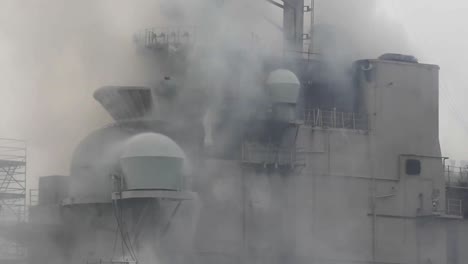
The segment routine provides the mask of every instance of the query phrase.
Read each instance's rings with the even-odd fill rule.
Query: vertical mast
[[[311,6],[307,10],[311,12],[310,17],[310,22],[309,37],[309,41],[308,52],[310,53],[314,53],[314,42],[313,44],[314,38],[313,39],[314,34],[315,16],[315,0],[311,0]]]
[[[283,0],[284,4],[283,11],[283,21],[284,43],[284,47],[287,52],[292,52],[298,54],[303,51],[303,34],[304,12],[304,0]]]
[[[282,32],[283,30],[284,50],[289,54],[293,54],[300,55],[301,52],[303,52],[304,38],[304,12],[311,12],[311,25],[310,34],[306,34],[311,38],[313,28],[314,20],[314,0],[311,0],[311,6],[304,6],[304,0],[281,0],[283,4],[274,0],[265,0],[268,2],[282,9],[283,9],[283,25]],[[310,45],[308,49],[310,53],[312,49]]]

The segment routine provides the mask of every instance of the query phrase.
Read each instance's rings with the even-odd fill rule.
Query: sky
[[[386,0],[381,2],[381,6],[388,16],[403,26],[411,46],[415,48],[417,57],[423,62],[440,65],[440,85],[439,89],[440,115],[440,138],[443,155],[450,157],[456,160],[468,160],[468,113],[465,102],[468,97],[468,80],[466,76],[467,69],[464,65],[468,58],[468,18],[467,14],[468,8],[468,2],[455,0],[442,1],[430,0],[413,0],[409,1],[399,0]]]
[[[93,130],[110,122],[110,118],[92,97],[93,90],[103,85],[151,85],[147,78],[151,64],[136,57],[131,35],[139,30],[161,23],[160,9],[171,7],[157,4],[157,0],[84,0],[80,1],[62,0],[22,0],[0,0],[0,99],[0,137],[25,139],[28,143],[28,172],[34,180],[41,176],[57,174],[68,174],[69,163],[74,149],[80,140]],[[464,61],[468,61],[468,15],[468,2],[457,0],[440,1],[428,0],[316,0],[317,23],[337,24],[349,34],[357,48],[353,55],[360,58],[377,56],[386,51],[412,52],[421,62],[440,65],[440,138],[443,155],[458,160],[468,160],[468,115],[464,108],[464,102],[468,95]],[[236,20],[238,14],[248,16],[242,9],[249,5],[251,13],[266,10],[270,19],[280,24],[280,12],[262,0],[239,1],[238,10],[229,14]],[[254,20],[250,17],[264,37],[271,37],[275,29],[262,18]],[[196,0],[158,0],[167,3],[182,2],[189,7]]]

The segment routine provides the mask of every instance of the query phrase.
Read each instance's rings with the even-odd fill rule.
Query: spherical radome
[[[185,155],[182,149],[171,139],[167,136],[155,133],[142,133],[129,138],[124,145],[122,154],[120,160],[121,167],[124,174],[126,186],[127,190],[140,190],[144,189],[180,191],[184,189],[185,183]]]
[[[185,155],[183,151],[173,140],[166,136],[161,134],[153,133],[143,133],[134,136],[129,139],[125,144],[123,152],[121,158],[149,156],[168,157],[180,158],[185,159]]]
[[[296,75],[292,72],[288,70],[284,69],[279,69],[270,73],[267,80],[267,84],[291,84],[300,85],[300,83]]]
[[[296,75],[292,72],[288,70],[283,69],[279,69],[270,73],[267,82],[267,92],[273,104],[296,104],[299,94],[301,85]]]

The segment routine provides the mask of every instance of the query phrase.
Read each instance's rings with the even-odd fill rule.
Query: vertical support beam
[[[450,170],[450,165],[447,166],[447,171],[448,185],[451,186]]]
[[[303,50],[303,33],[304,11],[304,0],[284,0],[283,17],[284,43],[284,48],[287,53],[300,54]]]
[[[309,35],[310,39],[309,42],[308,53],[314,53],[314,42],[313,44],[314,39],[314,35],[315,17],[315,0],[311,0],[311,4],[310,25],[310,30]]]
[[[250,258],[248,251],[249,246],[248,243],[248,239],[247,216],[247,212],[248,204],[247,195],[246,174],[245,167],[241,165],[241,191],[242,195],[241,199],[242,205],[242,241],[241,248],[242,252],[241,257],[242,260],[241,263],[248,263],[250,259],[249,256]]]

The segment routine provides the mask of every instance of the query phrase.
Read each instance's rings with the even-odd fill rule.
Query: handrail
[[[86,260],[85,264],[135,264],[136,262],[137,261],[125,260],[111,260],[96,259],[92,260]]]
[[[170,44],[175,45],[188,44],[193,42],[195,38],[195,29],[191,27],[180,27],[178,28],[150,28],[146,29],[139,33],[135,34],[134,38],[136,42],[148,48],[155,47],[162,47]]]
[[[462,204],[462,200],[458,199],[447,199],[447,204],[446,211],[447,215],[463,216],[462,215],[462,209],[463,211]]]
[[[284,148],[271,145],[261,145],[263,144],[245,142],[242,146],[241,161],[249,163],[266,164],[289,165],[305,164],[305,155],[304,151],[300,148]]]
[[[305,125],[313,127],[330,128],[344,129],[361,130],[369,130],[368,116],[364,114],[351,113],[347,112],[340,112],[335,109],[331,110],[325,110],[317,108],[311,109],[306,109],[304,113],[304,121]]]
[[[445,165],[444,168],[444,174],[446,181],[446,185],[449,187],[468,187],[468,167],[459,167],[455,166]]]

